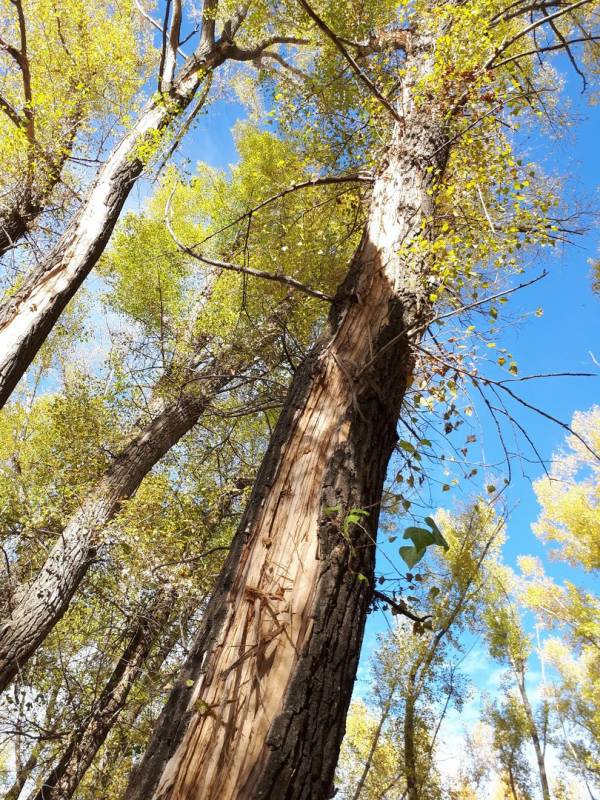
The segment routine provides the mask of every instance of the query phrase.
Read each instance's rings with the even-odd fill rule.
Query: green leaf
[[[405,539],[411,539],[415,547],[420,550],[423,550],[435,542],[435,538],[431,531],[424,528],[416,527],[408,527],[405,531],[403,537]]]
[[[399,440],[398,445],[399,447],[407,452],[412,454],[416,452],[416,449],[413,444],[405,440]]]
[[[433,537],[433,543],[444,548],[445,550],[449,550],[449,545],[441,532],[434,519],[430,517],[425,517],[424,520],[427,525],[432,529]]]
[[[399,550],[400,555],[409,568],[411,568],[417,564],[423,557],[425,553],[425,550],[419,550],[415,547],[400,547]]]

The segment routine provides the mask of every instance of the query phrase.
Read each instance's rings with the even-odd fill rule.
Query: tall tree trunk
[[[130,690],[137,679],[154,643],[166,624],[171,610],[174,597],[173,592],[165,589],[159,592],[134,622],[129,643],[115,667],[95,706],[83,726],[74,732],[59,762],[44,780],[40,788],[31,793],[30,800],[68,800],[72,797],[99,749],[102,745],[126,703]]]
[[[297,370],[247,508],[195,644],[158,723],[146,755],[130,781],[126,800],[293,800],[321,800],[331,796],[333,778],[357,665],[365,620],[371,598],[378,516],[387,464],[397,439],[396,422],[415,365],[411,345],[431,316],[424,259],[411,258],[403,247],[423,235],[423,224],[432,214],[432,164],[443,167],[444,136],[431,108],[415,107],[410,82],[419,78],[430,58],[422,52],[409,59],[401,104],[404,121],[396,125],[380,176],[375,181],[368,222],[347,278],[336,294],[327,330]],[[370,514],[358,524],[350,524],[349,513],[359,507]]]
[[[406,783],[406,795],[409,800],[419,800],[419,789],[417,772],[415,738],[415,710],[416,692],[415,688],[416,670],[412,669],[410,673],[406,693],[405,709],[403,726],[404,742],[404,760]]]
[[[68,522],[34,580],[16,592],[16,600],[0,627],[0,692],[6,687],[63,616],[94,557],[99,534],[116,514],[124,501],[135,493],[143,479],[157,462],[191,429],[214,398],[232,379],[229,361],[222,363],[216,360],[207,366],[207,379],[200,384],[197,391],[189,390],[170,403],[148,423],[124,448]],[[195,385],[202,376],[200,372],[193,377]]]
[[[528,721],[529,733],[535,752],[543,800],[550,800],[551,796],[549,786],[546,770],[544,754],[532,708],[527,694],[525,682],[525,665],[521,663],[513,663],[513,667],[519,690],[524,710]]]
[[[153,136],[167,127],[170,122],[182,113],[192,100],[200,83],[208,73],[224,62],[231,44],[219,41],[201,56],[191,56],[169,94],[159,95],[148,102],[132,129],[115,148],[101,169],[82,206],[54,249],[27,278],[23,284],[0,311],[0,408],[4,405],[66,306],[99,259],[111,235],[123,206],[144,166],[140,153],[140,147],[151,142]]]
[[[382,711],[375,731],[372,740],[363,769],[352,796],[352,800],[360,800],[361,795],[373,763],[374,756],[378,746],[384,725],[390,713],[391,701],[391,695]]]

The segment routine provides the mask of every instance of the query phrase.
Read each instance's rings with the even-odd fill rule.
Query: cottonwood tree
[[[435,755],[445,716],[451,707],[461,708],[467,692],[466,682],[459,665],[462,656],[460,638],[465,631],[479,632],[482,626],[485,599],[503,541],[503,523],[482,500],[459,515],[438,514],[437,520],[449,545],[448,552],[435,553],[417,573],[409,572],[412,610],[419,609],[411,637],[409,624],[405,619],[391,635],[383,640],[373,659],[374,690],[370,698],[379,724],[374,729],[368,756],[376,754],[383,735],[396,744],[398,756],[387,782],[369,774],[377,766],[372,757],[364,758],[358,780],[352,785],[345,778],[342,789],[344,796],[354,799],[385,796],[392,790],[410,799],[442,797],[442,782],[435,765]],[[355,745],[350,730],[344,741],[341,758],[342,773]],[[389,606],[394,613],[402,612],[408,598],[389,599]],[[386,594],[376,591],[376,597],[383,603]],[[369,793],[372,785],[380,787],[380,792]]]
[[[175,221],[170,226],[176,236],[205,236],[221,219],[247,207],[257,179],[265,189],[277,185],[286,169],[291,179],[302,177],[302,162],[286,143],[246,125],[237,138],[242,159],[231,177],[202,168],[199,178],[182,187],[170,175],[143,215],[127,217],[102,268],[111,289],[106,299],[113,313],[120,312],[126,323],[123,359],[115,357],[118,339],[109,353],[108,376],[65,376],[65,396],[43,396],[29,405],[13,404],[4,409],[2,502],[8,536],[10,586],[25,600],[47,569],[47,550],[54,545],[62,599],[76,584],[64,546],[67,532],[87,578],[71,602],[53,608],[42,602],[35,634],[43,635],[41,619],[55,627],[68,606],[68,613],[40,648],[31,646],[35,658],[20,663],[17,685],[27,698],[41,685],[80,686],[81,674],[62,676],[60,655],[65,649],[77,654],[91,650],[88,628],[99,598],[116,595],[112,583],[99,575],[128,573],[133,584],[146,586],[166,569],[178,570],[174,581],[180,589],[194,575],[213,574],[230,538],[218,520],[230,501],[237,503],[262,451],[266,426],[272,422],[283,398],[280,386],[301,356],[322,313],[323,301],[289,285],[285,275],[245,285],[244,274],[226,268],[220,277],[197,273],[175,245],[163,218],[168,200]],[[144,478],[133,499],[113,493],[115,503],[91,529],[64,529],[89,503],[127,437],[126,431],[148,419],[149,425],[172,406],[171,399],[192,404],[212,380],[229,382],[227,393],[211,399],[203,425],[190,434],[196,443],[183,463],[171,452]],[[302,236],[322,266],[322,289],[335,277],[336,254],[352,247],[357,204],[351,202],[344,213],[339,202],[357,194],[356,184],[346,183],[314,198],[297,192],[262,214],[261,226],[253,229],[249,241],[277,238],[287,268],[301,288],[306,265],[296,245]],[[36,739],[33,750],[25,749],[20,780],[42,781],[55,769],[70,771],[71,790],[83,776],[81,753],[60,753],[66,743],[55,737]],[[120,735],[122,772],[111,774],[111,760],[93,772],[116,797],[133,747],[141,748],[145,738],[119,726],[114,736]],[[84,716],[70,721],[73,729],[84,729],[88,702],[70,689],[70,700],[59,702],[58,731],[69,725],[59,707],[74,705]],[[213,237],[211,253],[218,257],[244,247],[234,232]],[[147,731],[155,704],[152,694],[137,712]],[[189,482],[194,473],[201,473],[185,495],[164,487]],[[270,265],[266,257],[253,256],[245,265],[251,271]],[[181,368],[187,358],[194,359],[194,383]],[[240,367],[223,357],[231,340]],[[194,521],[203,514],[217,544]],[[195,579],[186,592],[206,592],[206,584]],[[190,324],[203,292],[205,298],[195,327]],[[211,488],[211,470],[220,477],[220,488]],[[5,598],[15,621],[20,606],[10,608],[12,593]],[[76,789],[94,795],[94,782]],[[151,453],[162,439],[149,437]],[[98,553],[84,553],[92,540]],[[226,467],[230,447],[236,458]],[[197,192],[210,183],[211,193]],[[127,481],[138,480],[126,469]],[[197,228],[198,217],[209,227]],[[130,565],[135,552],[138,566]],[[14,624],[8,634],[19,633]]]
[[[597,596],[582,583],[568,580],[558,583],[547,575],[539,558],[521,557],[518,562],[525,579],[521,596],[524,603],[535,615],[545,634],[540,656],[555,677],[548,677],[546,685],[548,700],[556,718],[555,741],[560,747],[562,761],[585,782],[590,797],[600,780],[600,744],[598,736],[598,721],[600,713],[598,702],[600,683],[598,652],[600,641],[600,609]],[[566,561],[572,566],[593,574],[597,573],[600,536],[596,498],[598,493],[598,464],[580,449],[578,441],[570,435],[561,451],[555,455],[549,474],[534,485],[541,508],[540,516],[534,527],[535,534],[546,544],[560,544],[560,549],[552,549],[553,557]],[[594,407],[588,411],[575,414],[572,425],[578,432],[584,430],[590,441],[597,441],[600,428],[598,408]]]
[[[146,164],[188,109],[192,116],[198,113],[208,96],[213,75],[225,62],[244,63],[259,59],[278,58],[278,45],[301,44],[294,19],[285,5],[251,3],[238,6],[213,0],[206,0],[200,12],[201,24],[184,37],[182,30],[186,21],[182,0],[167,4],[167,19],[161,29],[162,42],[156,81],[156,88],[102,164],[78,210],[55,247],[20,283],[17,290],[4,302],[0,317],[0,404],[4,404],[67,305],[100,257],[113,230],[125,202]],[[193,52],[179,64],[183,37]],[[183,120],[183,132],[188,128]]]
[[[489,706],[484,716],[493,729],[493,746],[503,788],[513,800],[529,800],[533,797],[531,768],[527,755],[527,747],[529,735],[529,724],[520,698],[508,689],[499,704]]]
[[[486,617],[487,628],[486,635],[490,653],[493,657],[507,664],[514,683],[518,703],[516,707],[514,697],[507,701],[505,713],[525,720],[519,727],[528,738],[534,749],[541,792],[544,800],[551,800],[550,788],[546,765],[546,754],[549,732],[549,709],[545,697],[536,718],[527,687],[528,661],[533,651],[531,640],[524,630],[523,624],[513,601],[507,594],[513,581],[509,570],[505,568],[498,572],[499,589],[487,610]],[[517,730],[516,723],[509,722],[505,725],[508,730]]]
[[[552,202],[513,152],[500,115],[543,113],[547,73],[534,71],[535,58],[550,49],[570,48],[574,38],[587,38],[596,8],[584,2],[567,6],[478,3],[405,6],[378,37],[390,32],[405,56],[401,68],[385,73],[385,57],[361,65],[355,56],[369,41],[367,27],[354,24],[351,4],[326,7],[302,1],[314,42],[327,46],[331,65],[354,77],[375,108],[383,144],[374,158],[375,174],[362,240],[334,297],[328,322],[319,341],[299,366],[224,569],[194,647],[160,719],[146,755],[128,787],[127,798],[325,797],[329,795],[372,589],[376,532],[385,470],[396,439],[396,422],[415,367],[415,346],[435,317],[435,304],[440,298],[463,305],[462,289],[481,304],[487,269],[507,266],[524,243],[548,243],[553,225],[546,214]],[[571,33],[580,24],[586,34]]]
[[[0,94],[0,163],[3,169],[0,184],[0,256],[16,245],[34,227],[39,216],[49,208],[71,207],[80,192],[71,166],[95,161],[103,139],[119,117],[128,113],[135,95],[144,79],[150,52],[149,41],[142,31],[143,20],[134,3],[82,2],[75,0],[58,4],[41,0],[5,0],[0,7],[0,62],[2,74],[2,88]]]

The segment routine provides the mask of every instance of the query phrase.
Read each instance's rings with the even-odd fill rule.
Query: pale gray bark
[[[4,405],[64,310],[100,257],[111,235],[127,197],[143,171],[144,163],[140,155],[140,146],[150,141],[183,113],[195,96],[199,87],[211,73],[227,60],[252,61],[276,44],[297,41],[286,37],[273,37],[251,49],[238,48],[233,40],[247,13],[247,7],[240,6],[224,26],[220,37],[215,40],[214,21],[215,6],[207,1],[207,15],[197,51],[187,59],[176,74],[176,55],[180,32],[182,7],[181,0],[174,0],[167,47],[161,64],[160,79],[161,92],[149,100],[132,128],[114,149],[100,170],[79,211],[52,252],[26,279],[23,284],[0,311],[0,408]]]

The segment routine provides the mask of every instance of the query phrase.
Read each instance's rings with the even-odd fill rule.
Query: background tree
[[[413,624],[413,636],[409,636],[410,624],[406,621],[382,641],[373,661],[374,686],[369,701],[376,709],[376,724],[371,739],[371,748],[377,754],[381,735],[386,736],[382,744],[386,753],[389,741],[395,743],[397,760],[393,768],[393,780],[387,776],[388,766],[382,778],[378,773],[367,783],[370,771],[377,768],[376,761],[363,758],[358,762],[364,769],[352,765],[363,749],[348,730],[341,755],[343,792],[350,797],[379,797],[388,797],[388,792],[397,788],[399,795],[418,800],[442,797],[441,777],[436,773],[435,760],[438,734],[448,711],[453,706],[460,709],[467,693],[466,681],[460,670],[461,650],[461,633],[482,629],[485,597],[494,574],[503,540],[503,523],[482,500],[458,515],[452,517],[445,512],[436,515],[448,544],[448,550],[437,552],[417,574],[410,572],[405,578],[410,595],[405,598],[395,592],[389,601],[392,612],[398,614],[407,603],[418,603],[418,618]],[[358,773],[360,777],[353,783],[348,784],[349,777]],[[372,785],[379,786],[380,794],[370,793]],[[378,592],[379,602],[383,603],[386,595]],[[420,530],[408,527],[407,533]]]
[[[0,9],[2,28],[0,44],[0,67],[2,74],[2,90],[0,103],[0,162],[2,169],[0,188],[0,256],[15,245],[34,226],[39,215],[48,208],[65,210],[72,208],[80,194],[77,165],[95,161],[105,139],[120,118],[130,113],[132,101],[145,79],[151,50],[150,43],[142,30],[143,21],[134,3],[81,2],[77,0],[58,4],[41,0],[4,0]]]

